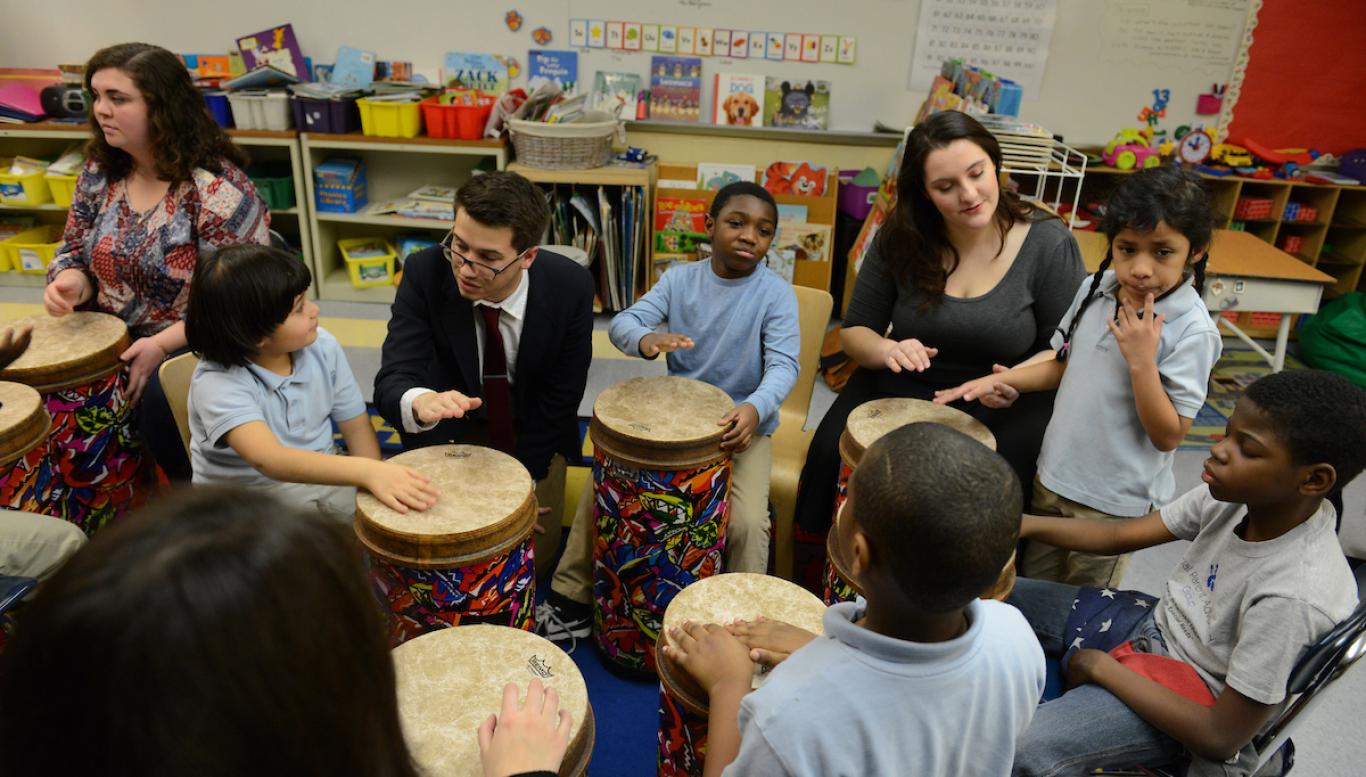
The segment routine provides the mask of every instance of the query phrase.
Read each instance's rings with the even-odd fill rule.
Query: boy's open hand
[[[814,633],[782,621],[772,620],[759,616],[755,621],[737,621],[728,626],[727,630],[749,649],[749,657],[754,662],[770,668],[780,663],[797,650],[816,638]]]
[[[504,687],[501,715],[491,715],[477,728],[480,756],[484,777],[504,777],[529,772],[558,772],[568,746],[572,724],[570,712],[560,709],[558,694],[554,689],[544,689],[539,678],[533,678],[528,685],[526,702],[518,706],[519,687],[510,683]]]
[[[14,329],[7,327],[0,331],[0,369],[3,369],[23,354],[31,343],[32,324],[26,324]]]
[[[675,333],[650,333],[641,338],[638,345],[639,352],[643,357],[652,358],[661,353],[666,353],[678,350],[690,349],[694,347],[694,342],[689,336]]]
[[[427,476],[413,469],[389,462],[377,461],[369,469],[369,473],[363,486],[383,504],[399,513],[407,513],[409,509],[426,510],[435,504],[440,492]]]
[[[742,403],[736,406],[718,421],[718,425],[723,426],[734,424],[733,428],[724,434],[720,445],[721,449],[735,453],[741,453],[748,449],[759,422],[758,410],[750,403]]]
[[[895,374],[903,371],[922,372],[930,367],[931,359],[939,353],[937,348],[926,347],[917,339],[912,338],[899,341],[887,340],[884,352],[884,362],[886,367]]]
[[[1154,313],[1154,295],[1150,293],[1145,297],[1144,311],[1142,316],[1127,302],[1122,302],[1116,320],[1108,320],[1107,324],[1130,368],[1155,365],[1156,357],[1164,316]]]
[[[717,624],[701,624],[686,622],[681,627],[673,627],[668,634],[671,643],[664,646],[664,654],[690,674],[710,694],[715,694],[717,688],[730,687],[745,692],[749,690],[754,667],[746,647],[725,628]]]
[[[943,405],[959,400],[968,401],[978,401],[986,407],[999,409],[1011,406],[1019,398],[1019,391],[999,378],[1002,374],[1008,372],[1010,368],[999,364],[994,364],[991,374],[962,384],[954,388],[936,391],[932,402]]]
[[[475,397],[469,397],[459,392],[451,390],[443,392],[429,392],[421,394],[413,400],[412,411],[419,424],[426,425],[450,418],[461,418],[468,412],[481,406],[482,399]]]

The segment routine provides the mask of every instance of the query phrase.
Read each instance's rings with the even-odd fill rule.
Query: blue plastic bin
[[[225,92],[205,92],[204,98],[210,112],[217,124],[224,128],[233,128],[234,124],[231,109]]]

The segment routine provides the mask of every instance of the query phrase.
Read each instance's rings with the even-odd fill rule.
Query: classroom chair
[[[798,303],[800,339],[799,374],[793,389],[780,407],[780,423],[774,435],[770,495],[774,508],[774,570],[776,575],[790,581],[793,577],[794,530],[793,526],[798,481],[814,431],[804,430],[816,378],[822,340],[829,322],[834,300],[828,292],[794,285]]]
[[[1280,764],[1264,773],[1279,775],[1287,774],[1294,765],[1294,745],[1289,736],[1300,724],[1302,714],[1321,697],[1328,686],[1337,680],[1366,653],[1366,598],[1358,604],[1355,611],[1316,643],[1301,657],[1292,671],[1287,684],[1287,697],[1292,699],[1266,729],[1253,740],[1260,758],[1253,773],[1260,774],[1269,762],[1280,758]],[[1148,770],[1158,777],[1173,777],[1184,772],[1184,763]]]
[[[188,456],[190,451],[190,429],[187,404],[188,394],[192,377],[199,360],[195,354],[187,352],[163,362],[159,369],[159,379]]]

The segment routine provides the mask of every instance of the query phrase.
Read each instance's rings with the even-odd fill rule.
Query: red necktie
[[[488,435],[491,446],[510,455],[514,453],[514,429],[512,419],[511,396],[504,344],[499,326],[500,309],[482,305],[478,305],[485,324],[485,341],[483,363],[483,398],[488,420]]]

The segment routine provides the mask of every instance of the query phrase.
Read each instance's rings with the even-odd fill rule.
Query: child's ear
[[[857,580],[865,578],[871,564],[871,549],[867,541],[866,536],[859,528],[854,526],[851,539],[849,555],[850,561],[850,573]]]
[[[713,235],[715,226],[715,220],[709,212],[705,217],[704,225],[705,231],[710,238]]]
[[[1332,465],[1325,463],[1318,463],[1302,467],[1299,489],[1302,496],[1323,498],[1328,496],[1337,484],[1336,471]]]

